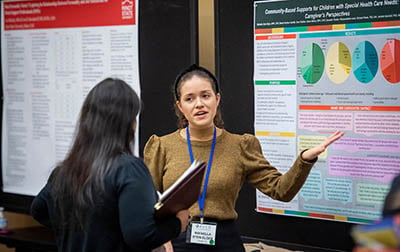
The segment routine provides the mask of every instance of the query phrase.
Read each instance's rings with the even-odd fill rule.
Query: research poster
[[[51,171],[57,163],[63,160],[70,147],[82,103],[91,88],[106,77],[114,77],[122,79],[132,86],[135,91],[140,95],[138,57],[138,0],[37,0],[33,1],[1,1],[1,56],[3,101],[2,124],[2,179],[4,192],[35,196],[44,185]]]
[[[365,1],[254,1],[254,71],[255,105],[255,131],[267,159],[283,173],[289,169],[301,151],[316,145],[336,130],[344,131],[345,135],[320,155],[305,184],[293,200],[287,203],[276,201],[257,191],[257,212],[334,220],[355,223],[369,223],[380,219],[383,202],[393,177],[400,172],[400,4],[399,0]]]

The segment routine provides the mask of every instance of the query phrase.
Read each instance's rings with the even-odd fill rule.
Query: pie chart
[[[396,39],[392,39],[385,43],[383,47],[380,55],[381,69],[383,75],[386,80],[391,83],[399,83],[400,81],[400,40]]]
[[[371,81],[375,76],[377,72],[378,68],[379,61],[377,52],[374,46],[368,41],[363,41],[358,44],[354,50],[353,55],[353,62],[354,74],[357,80],[363,83],[367,83]]]
[[[311,43],[306,45],[301,52],[300,59],[300,69],[303,79],[309,84],[314,84],[319,81],[323,73],[324,65],[324,55],[322,50],[319,45],[315,43]]]
[[[327,53],[326,60],[325,70],[330,80],[335,83],[339,84],[345,81],[348,77],[351,71],[351,54],[348,48],[344,43],[340,42],[335,42],[337,43],[332,44]]]

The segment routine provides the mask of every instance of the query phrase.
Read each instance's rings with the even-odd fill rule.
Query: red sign
[[[136,14],[135,9],[136,0],[39,0],[35,1],[10,1],[4,2],[4,8],[3,12],[5,24],[4,30],[48,29],[51,28],[89,27],[100,26],[130,25],[135,25]]]

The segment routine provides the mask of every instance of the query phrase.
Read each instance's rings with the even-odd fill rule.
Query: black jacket
[[[81,230],[70,225],[61,225],[64,221],[55,209],[50,192],[52,184],[50,180],[35,198],[31,207],[31,215],[41,223],[52,229],[55,235],[58,250],[64,252],[88,252],[149,251],[176,237],[180,231],[180,221],[175,216],[162,220],[154,220],[153,215],[153,207],[157,199],[157,195],[149,172],[143,161],[130,155],[122,154],[115,159],[110,175],[105,180],[106,193],[102,200],[103,204],[99,204],[89,211],[85,230]]]

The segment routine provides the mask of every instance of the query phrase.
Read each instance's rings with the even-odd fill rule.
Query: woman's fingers
[[[344,133],[345,132],[337,131],[331,135],[324,141],[323,140],[323,144],[325,148],[329,146],[331,144],[341,138],[344,134]]]

